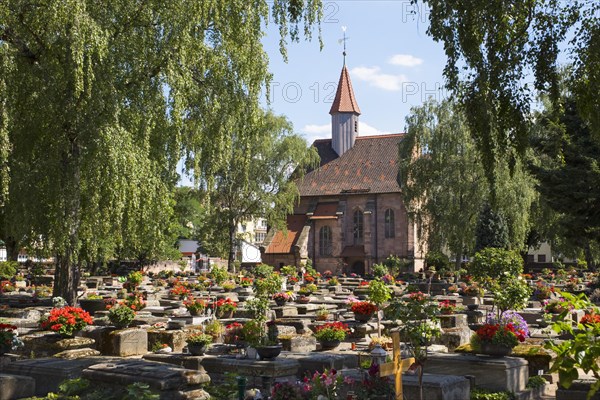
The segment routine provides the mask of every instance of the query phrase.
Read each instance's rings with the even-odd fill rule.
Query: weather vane
[[[338,40],[338,43],[342,44],[343,42],[343,59],[344,65],[345,67],[346,55],[346,42],[349,38],[346,37],[346,33],[345,33],[347,28],[346,26],[342,26],[343,36],[343,38]]]

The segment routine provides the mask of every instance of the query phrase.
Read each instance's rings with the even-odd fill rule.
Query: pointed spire
[[[361,113],[354,94],[348,71],[345,64],[342,69],[337,89],[336,95],[330,110],[329,114],[342,113],[354,113],[360,115]]]

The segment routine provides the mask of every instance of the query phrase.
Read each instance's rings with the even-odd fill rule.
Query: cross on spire
[[[341,39],[339,39],[339,43],[343,43],[343,64],[345,67],[346,55],[347,55],[346,50],[346,42],[349,38],[346,37],[346,26],[342,26],[343,34],[343,38]]]

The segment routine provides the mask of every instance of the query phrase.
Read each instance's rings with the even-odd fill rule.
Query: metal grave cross
[[[400,337],[399,332],[392,332],[393,350],[393,358],[392,362],[387,363],[380,365],[380,376],[382,377],[394,375],[395,387],[395,400],[403,400],[402,373],[407,370],[415,361],[414,357],[401,359],[400,344]]]

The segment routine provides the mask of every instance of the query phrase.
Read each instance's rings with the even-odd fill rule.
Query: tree
[[[427,241],[430,251],[448,248],[456,260],[458,269],[464,253],[469,254],[473,247],[474,230],[479,211],[487,195],[484,172],[464,118],[453,103],[446,101],[439,103],[430,100],[420,107],[413,108],[407,119],[407,133],[400,145],[400,177],[404,201],[410,216],[414,218]]]
[[[471,132],[482,157],[488,179],[494,194],[498,193],[495,181],[497,177],[494,173],[497,158],[514,158],[526,155],[530,117],[530,105],[536,94],[533,90],[546,93],[553,104],[559,103],[559,82],[558,59],[562,51],[576,64],[574,93],[583,107],[580,114],[591,124],[596,135],[600,133],[600,100],[597,95],[600,90],[600,17],[600,3],[586,0],[567,1],[555,0],[519,0],[515,1],[493,0],[483,2],[456,0],[422,0],[422,3],[430,7],[428,35],[443,43],[447,58],[444,74],[449,87],[454,91],[463,107]],[[533,72],[534,84],[526,77]],[[572,33],[572,40],[567,36],[570,29]]]
[[[438,103],[430,100],[420,107],[414,108],[407,118],[407,133],[400,145],[400,158],[399,173],[404,202],[411,218],[415,220],[431,251],[450,250],[456,261],[456,270],[460,267],[463,254],[471,254],[475,246],[476,229],[479,215],[485,203],[494,200],[495,212],[503,214],[506,228],[505,246],[519,249],[523,248],[530,225],[529,214],[532,202],[535,197],[534,182],[518,160],[511,168],[507,159],[497,159],[494,170],[496,190],[495,197],[486,182],[482,162],[461,109],[449,101]]]
[[[210,191],[210,209],[213,217],[208,228],[213,236],[221,232],[226,232],[227,236],[217,236],[226,241],[229,257],[229,268],[233,267],[237,239],[236,235],[238,224],[260,217],[266,218],[270,225],[276,227],[284,227],[286,216],[292,212],[299,195],[294,179],[301,179],[308,167],[313,167],[318,164],[318,155],[313,147],[309,148],[305,140],[292,132],[292,126],[285,118],[276,116],[269,112],[259,111],[255,117],[244,114],[236,116],[239,125],[231,135],[227,147],[226,163],[220,166],[212,176],[201,176],[207,186],[215,185]],[[250,134],[251,140],[237,132],[244,131]]]
[[[228,152],[223,143],[230,134],[230,126],[220,123],[223,116],[257,102],[261,86],[268,83],[267,58],[261,44],[264,26],[270,11],[276,24],[280,26],[282,54],[287,37],[298,41],[301,25],[309,38],[312,25],[319,22],[321,1],[276,0],[272,5],[265,1],[244,2],[200,1],[139,2],[127,0],[103,2],[84,0],[49,1],[9,0],[0,3],[0,208],[0,227],[9,226],[9,218],[17,218],[30,244],[42,242],[56,257],[55,293],[74,303],[76,270],[85,260],[119,253],[150,257],[164,250],[170,234],[173,188],[177,180],[176,165],[184,152],[188,157],[193,152],[198,165],[215,166]],[[253,133],[239,131],[238,136],[250,140]]]
[[[600,143],[593,136],[589,125],[581,118],[576,101],[571,97],[567,97],[561,110],[562,114],[557,125],[549,117],[550,109],[538,116],[536,134],[532,139],[532,143],[538,157],[529,165],[539,182],[538,189],[541,194],[541,202],[559,215],[555,225],[559,235],[570,245],[584,250],[585,257],[589,267],[594,268],[593,243],[600,244],[600,169],[597,164],[600,159]]]
[[[509,245],[509,237],[507,224],[502,214],[494,212],[488,204],[486,204],[481,211],[477,224],[475,234],[476,238],[475,245],[475,251],[477,252],[485,248],[493,248],[506,249]]]

